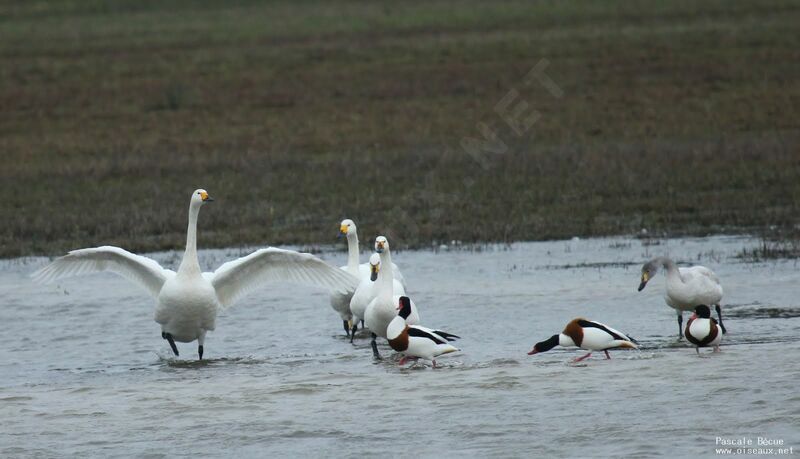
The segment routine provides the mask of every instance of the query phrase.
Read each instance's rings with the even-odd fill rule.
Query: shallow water
[[[652,457],[715,456],[716,438],[769,436],[800,450],[799,336],[800,328],[800,267],[794,259],[754,264],[740,262],[733,255],[758,241],[736,237],[663,240],[657,246],[621,238],[529,243],[484,247],[480,250],[406,251],[395,254],[424,323],[461,335],[461,353],[442,357],[436,370],[422,364],[399,369],[388,346],[381,346],[386,360],[375,363],[365,334],[352,345],[345,339],[338,316],[330,309],[326,293],[277,284],[258,291],[221,316],[206,342],[206,361],[196,362],[196,344],[178,344],[181,358],[173,358],[153,319],[153,300],[126,281],[109,274],[70,279],[48,286],[33,285],[27,278],[45,259],[0,261],[0,420],[0,457],[33,456],[262,456],[266,455],[359,457],[369,453],[384,455],[546,457],[607,456]],[[658,275],[642,293],[637,292],[640,265],[648,257],[665,254],[686,263],[701,263],[717,271],[725,289],[723,313],[728,331],[720,354],[698,356],[685,342],[677,342],[676,314],[663,303],[664,276]],[[579,364],[570,363],[581,351],[560,349],[534,356],[525,355],[534,343],[558,332],[576,315],[602,321],[639,339],[642,351],[613,351],[611,361],[598,354]],[[200,263],[209,269],[242,254],[239,250],[203,251]],[[153,255],[173,269],[179,258],[170,253]],[[334,264],[344,264],[343,252],[321,254]]]

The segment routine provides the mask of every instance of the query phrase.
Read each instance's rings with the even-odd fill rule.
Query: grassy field
[[[792,228],[800,223],[800,3],[794,1],[590,1],[229,2],[77,1],[4,1],[0,11],[0,257],[60,253],[78,247],[112,243],[133,250],[168,249],[183,246],[189,194],[202,186],[218,199],[201,214],[201,246],[332,243],[341,218],[352,217],[362,229],[362,240],[387,232],[398,247],[425,246],[437,240],[504,241],[632,233],[646,227],[652,234],[698,234]],[[538,119],[519,134],[506,123],[497,108],[510,98],[523,119],[536,111]],[[464,138],[484,139],[481,125],[496,133],[495,141],[469,153]],[[539,63],[559,91],[525,76]]]

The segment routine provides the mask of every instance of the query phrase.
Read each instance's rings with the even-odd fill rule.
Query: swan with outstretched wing
[[[347,272],[332,266],[310,254],[270,247],[258,250],[242,258],[225,263],[213,272],[201,272],[197,254],[197,221],[200,207],[213,200],[204,189],[194,191],[190,202],[186,249],[178,271],[164,269],[155,260],[131,253],[118,247],[106,246],[72,251],[34,273],[32,277],[39,282],[48,283],[62,278],[105,271],[113,272],[133,282],[148,291],[156,300],[155,321],[161,325],[162,338],[168,341],[175,355],[179,354],[175,342],[192,342],[197,340],[199,359],[203,357],[205,334],[214,329],[217,313],[230,307],[247,294],[269,282],[286,282],[325,288],[333,292],[347,293],[355,290],[358,280]]]

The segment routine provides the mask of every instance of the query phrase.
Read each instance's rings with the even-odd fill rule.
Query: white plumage
[[[589,353],[575,360],[576,362],[586,359],[595,351],[603,351],[609,360],[610,356],[607,351],[611,349],[625,348],[638,349],[636,341],[629,336],[600,322],[591,321],[581,318],[576,318],[569,322],[560,334],[554,335],[548,339],[535,344],[533,348],[528,354],[532,355],[551,350],[554,346],[577,347],[590,351]]]
[[[339,237],[346,237],[348,248],[348,258],[347,265],[341,266],[340,268],[356,278],[356,284],[370,279],[370,267],[369,263],[360,263],[360,251],[357,227],[352,219],[344,219],[340,224]],[[363,312],[358,319],[354,319],[350,306],[355,293],[355,289],[345,292],[332,292],[330,296],[330,304],[333,310],[338,313],[343,322],[343,327],[349,336],[351,332],[351,324],[356,325],[357,321],[363,319]],[[405,288],[405,280],[396,265],[393,265],[394,268],[393,275]]]
[[[359,321],[364,319],[367,307],[372,300],[377,296],[379,283],[377,278],[380,274],[380,255],[374,252],[369,260],[370,272],[370,276],[361,280],[350,302],[350,309],[352,316],[352,320],[354,327]],[[405,289],[402,283],[396,278],[392,280],[393,290],[393,294],[398,295],[405,295]]]
[[[381,267],[377,281],[377,294],[369,303],[364,314],[365,325],[370,331],[378,336],[386,338],[386,330],[389,324],[397,315],[397,307],[400,297],[405,295],[405,289],[401,292],[395,292],[393,277],[393,265],[391,261],[391,254],[388,240],[380,235],[376,240],[376,250],[379,254]],[[411,325],[419,322],[419,317],[416,305],[412,302],[412,311],[407,321]]]
[[[641,281],[639,291],[643,290],[648,282],[656,275],[660,268],[666,269],[666,283],[664,298],[666,304],[675,310],[678,318],[679,334],[682,335],[682,311],[693,311],[695,307],[702,304],[715,306],[722,326],[721,309],[721,301],[724,293],[718,277],[712,270],[703,266],[683,267],[677,267],[673,261],[666,257],[658,257],[645,264],[642,268]]]
[[[724,332],[714,319],[710,317],[710,309],[705,305],[699,305],[695,308],[695,312],[690,318],[686,325],[685,336],[690,342],[696,346],[697,353],[699,354],[699,347],[713,347],[715,352],[719,352],[719,346]]]
[[[399,364],[404,364],[407,358],[417,359],[421,358],[432,362],[436,368],[435,358],[441,355],[459,351],[460,350],[448,342],[459,338],[458,336],[439,330],[435,330],[418,325],[408,325],[407,320],[411,312],[411,300],[405,296],[400,299],[400,313],[390,323],[387,328],[387,338],[391,347],[403,356]]]
[[[57,259],[32,275],[35,280],[46,283],[67,277],[105,271],[113,272],[141,286],[157,299],[155,321],[161,325],[162,337],[170,342],[173,352],[178,353],[173,341],[188,342],[198,340],[201,359],[206,331],[214,330],[217,312],[233,305],[245,295],[266,283],[283,281],[326,288],[338,292],[352,291],[357,283],[353,277],[311,255],[274,248],[261,249],[247,256],[224,264],[212,273],[202,273],[198,262],[196,244],[197,218],[203,204],[212,200],[204,189],[193,192],[190,203],[186,250],[177,272],[163,268],[154,260],[134,254],[117,247],[106,246],[72,251],[65,256]]]

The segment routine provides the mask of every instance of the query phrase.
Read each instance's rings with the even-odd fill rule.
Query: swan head
[[[197,189],[192,193],[191,202],[192,206],[198,206],[203,204],[207,202],[213,202],[215,199],[211,198],[207,191],[203,189]]]
[[[380,270],[380,255],[374,252],[369,259],[370,269],[370,280],[374,282],[377,280],[378,274]]]
[[[384,251],[389,249],[389,244],[387,238],[383,236],[378,236],[375,241],[375,252],[379,254],[384,252]]]
[[[339,238],[344,237],[349,237],[357,234],[357,229],[355,223],[350,219],[345,219],[340,223],[340,227],[338,236]]]
[[[641,272],[641,281],[637,291],[642,291],[645,287],[649,280],[653,278],[657,274],[658,270],[658,265],[656,260],[651,260],[643,265]]]

